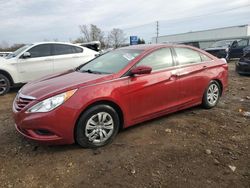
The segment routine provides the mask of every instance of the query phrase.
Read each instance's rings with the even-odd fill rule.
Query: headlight
[[[44,112],[48,112],[54,109],[62,104],[70,98],[76,91],[76,88],[75,90],[71,90],[49,98],[42,101],[36,104],[30,108],[26,111],[27,113]]]

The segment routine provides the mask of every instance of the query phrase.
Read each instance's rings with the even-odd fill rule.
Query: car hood
[[[51,75],[32,82],[30,82],[21,88],[20,92],[24,95],[35,97],[38,100],[43,100],[43,99],[63,92],[85,86],[98,83],[109,80],[113,79],[113,75],[101,74],[97,74],[83,73],[72,70],[64,72],[60,73]]]
[[[8,59],[7,59],[4,57],[0,57],[0,63],[4,63],[15,62],[14,58]]]

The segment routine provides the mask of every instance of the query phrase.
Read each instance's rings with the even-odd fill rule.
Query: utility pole
[[[159,31],[159,21],[157,21],[156,24],[156,43],[158,43]]]

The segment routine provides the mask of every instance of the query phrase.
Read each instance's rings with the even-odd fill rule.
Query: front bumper
[[[41,143],[49,144],[58,144],[56,145],[65,144],[70,144],[74,143],[74,129],[77,117],[76,110],[68,107],[68,106],[63,105],[50,112],[42,113],[26,113],[25,110],[18,112],[13,107],[13,118],[14,116],[16,130],[22,135],[27,138]]]
[[[236,65],[236,72],[238,72],[240,74],[250,75],[250,63],[242,62],[237,62]]]

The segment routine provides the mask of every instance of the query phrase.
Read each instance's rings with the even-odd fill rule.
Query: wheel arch
[[[112,107],[113,108],[115,109],[118,114],[120,123],[119,128],[120,130],[123,129],[124,123],[124,114],[121,108],[118,104],[113,101],[109,100],[98,100],[100,101],[96,101],[88,105],[79,115],[75,124],[74,129],[74,137],[75,139],[76,132],[76,128],[80,118],[82,115],[84,113],[89,109],[94,106],[102,104],[108,105]]]
[[[0,74],[2,74],[8,78],[12,87],[14,85],[14,81],[12,77],[7,71],[0,69]]]
[[[223,89],[223,86],[222,81],[219,79],[213,79],[212,82],[213,80],[216,81],[218,83],[221,90],[220,93],[220,97],[222,95],[224,87]]]

